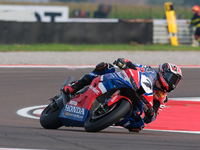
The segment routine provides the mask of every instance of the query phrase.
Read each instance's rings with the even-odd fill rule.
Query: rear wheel
[[[53,102],[47,106],[43,111],[40,117],[40,123],[42,126],[43,127],[46,129],[56,129],[62,126],[62,124],[59,118],[59,117],[61,110],[57,105],[55,102]]]
[[[102,130],[117,122],[118,120],[122,118],[127,114],[131,107],[130,103],[127,100],[123,99],[121,101],[117,103],[117,105],[114,104],[112,108],[111,106],[109,111],[104,114],[101,114],[100,117],[94,116],[95,115],[90,115],[84,124],[84,127],[86,131],[91,132],[97,132]]]

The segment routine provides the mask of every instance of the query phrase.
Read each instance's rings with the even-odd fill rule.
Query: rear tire
[[[59,118],[59,117],[61,110],[57,105],[55,102],[53,102],[47,106],[43,111],[40,117],[40,122],[41,126],[45,128],[46,129],[57,129],[62,126],[63,126]]]
[[[89,118],[85,121],[84,126],[85,130],[88,132],[97,132],[102,130],[117,122],[118,120],[122,118],[127,114],[131,107],[130,103],[127,100],[123,99],[122,99],[114,109],[110,112],[101,118],[97,120],[92,120],[92,115],[88,117]]]

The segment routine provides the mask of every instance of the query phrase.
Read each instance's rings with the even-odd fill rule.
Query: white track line
[[[200,134],[200,131],[184,131],[170,130],[161,130],[149,129],[145,129],[145,128],[142,130],[150,131],[154,131],[167,132],[181,133],[187,133],[196,134]],[[128,130],[122,127],[115,126],[111,126],[109,127],[122,129]]]
[[[200,102],[200,97],[185,97],[181,98],[169,98],[169,100],[173,100],[182,101],[193,101]]]
[[[187,133],[196,134],[200,134],[200,131],[184,131],[170,130],[160,130],[148,129],[144,129],[142,130],[151,131],[156,131],[165,132],[169,132],[182,133]]]
[[[21,116],[33,119],[38,119],[40,118],[29,114],[27,113],[31,110],[42,108],[48,106],[46,105],[39,105],[41,106],[36,106],[28,107],[21,109],[17,111],[17,114]]]

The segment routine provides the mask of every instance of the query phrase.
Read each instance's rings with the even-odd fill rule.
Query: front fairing
[[[144,84],[148,85],[145,83],[146,81],[150,84],[149,85],[151,88],[151,90],[156,79],[156,71],[155,73],[143,71],[140,71],[131,69],[127,69],[120,72],[106,74],[101,77],[101,81],[104,85],[107,90],[111,89],[112,88],[130,88],[136,91],[142,86],[144,86]]]
[[[130,79],[127,75],[125,71],[121,71],[121,72],[112,73],[106,74],[101,77],[101,81],[104,86],[105,87],[107,91],[113,88],[133,88],[132,83],[131,85]]]
[[[129,88],[136,92],[139,95],[137,96],[143,95],[143,97],[150,99],[153,94],[153,85],[156,79],[156,72],[153,73],[153,70],[149,70],[149,72],[144,71],[140,71],[131,69],[127,69],[120,72],[114,73],[104,74],[106,75],[101,76],[101,82],[99,88],[100,86],[101,91],[104,91],[101,93],[104,93],[111,89],[116,88]]]

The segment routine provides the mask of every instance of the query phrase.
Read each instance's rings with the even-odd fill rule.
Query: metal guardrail
[[[165,19],[154,19],[153,22],[153,43],[156,44],[170,44],[170,36],[168,31],[167,20]],[[179,44],[184,45],[191,45],[196,42],[195,41],[194,37],[195,27],[193,27],[185,22],[189,20],[177,20],[176,23],[177,23],[178,31],[178,40]]]

